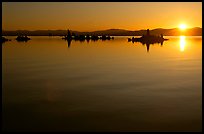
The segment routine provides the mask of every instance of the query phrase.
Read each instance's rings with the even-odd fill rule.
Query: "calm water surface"
[[[147,46],[137,43],[128,42],[126,37],[117,37],[113,40],[108,41],[84,42],[72,41],[68,48],[67,42],[59,37],[33,37],[29,42],[18,42],[14,40],[2,44],[2,99],[3,101],[2,114],[3,131],[202,131],[202,125],[202,37],[181,37],[165,37],[171,40],[165,41],[163,45],[157,44],[151,45],[147,53]],[[11,39],[16,37],[7,37]]]

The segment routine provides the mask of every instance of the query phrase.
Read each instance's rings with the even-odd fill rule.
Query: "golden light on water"
[[[185,48],[186,42],[185,38],[187,37],[183,36],[180,36],[180,51],[183,52]]]

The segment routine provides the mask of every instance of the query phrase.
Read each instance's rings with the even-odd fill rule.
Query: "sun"
[[[184,24],[180,24],[179,27],[181,30],[185,30],[186,29],[186,25]]]

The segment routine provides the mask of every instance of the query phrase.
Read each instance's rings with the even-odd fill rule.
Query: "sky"
[[[202,2],[2,2],[2,29],[5,30],[63,30],[68,29],[80,31],[91,31],[111,29],[120,29],[133,30],[163,28],[177,28],[181,24],[186,24],[187,28],[198,27],[202,27]]]

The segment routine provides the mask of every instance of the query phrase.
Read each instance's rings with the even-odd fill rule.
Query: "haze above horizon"
[[[181,24],[186,24],[187,28],[199,27],[202,28],[202,2],[2,2],[2,30],[46,30],[70,29],[78,31],[85,31],[89,32],[93,31],[111,29],[139,30],[148,28],[151,29],[162,28],[166,29],[177,28]]]

